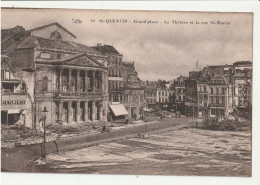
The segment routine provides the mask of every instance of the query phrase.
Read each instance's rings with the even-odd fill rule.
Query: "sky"
[[[188,76],[189,71],[193,71],[198,60],[199,68],[209,65],[220,65],[231,64],[237,61],[252,61],[253,15],[249,13],[236,13],[190,12],[158,11],[122,11],[100,10],[76,10],[54,9],[2,9],[1,16],[1,28],[4,29],[20,25],[26,29],[30,29],[50,23],[57,22],[77,36],[77,42],[90,46],[94,46],[98,43],[112,45],[123,55],[123,61],[134,62],[137,71],[141,80],[172,80],[181,75]],[[218,21],[224,24],[212,24]],[[153,22],[148,24],[149,20]]]

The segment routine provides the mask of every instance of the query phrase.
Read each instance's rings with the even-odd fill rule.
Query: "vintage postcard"
[[[252,169],[252,98],[253,38],[253,13],[153,11],[45,9],[2,8],[1,45],[1,172],[106,174],[193,176],[241,176],[250,177]]]

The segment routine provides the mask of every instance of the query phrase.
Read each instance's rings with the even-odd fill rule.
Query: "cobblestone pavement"
[[[140,175],[144,174],[157,175],[195,175],[218,176],[251,176],[251,132],[245,132],[217,131],[201,130],[179,125],[178,126],[150,133],[148,138],[131,138],[108,143],[103,143],[96,146],[88,147],[72,151],[67,151],[61,154],[51,154],[47,156],[47,165],[35,169],[45,172],[79,173],[110,174],[129,174]]]

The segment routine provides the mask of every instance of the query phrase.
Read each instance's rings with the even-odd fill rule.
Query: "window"
[[[7,70],[5,72],[5,79],[10,79],[10,72],[11,71]]]
[[[219,97],[216,97],[216,104],[219,104]]]
[[[61,40],[60,39],[62,38],[59,32],[55,31],[51,34],[50,38],[53,39]]]
[[[222,88],[221,89],[222,92],[220,93],[225,94],[225,90],[226,89]]]
[[[1,70],[1,79],[4,80],[4,75],[5,77],[4,73],[4,70]]]
[[[210,91],[212,95],[213,93],[213,88],[210,88]]]
[[[219,88],[216,88],[216,93],[218,96],[219,92]]]
[[[210,97],[210,100],[213,105],[214,103],[214,101],[213,97]]]
[[[61,54],[57,54],[57,59],[60,59],[61,58]]]
[[[215,109],[211,109],[211,114],[213,115],[217,114],[216,113]]]
[[[204,92],[206,92],[206,86],[204,86]]]
[[[44,92],[48,90],[48,77],[45,76],[44,78],[43,76],[42,89]]]

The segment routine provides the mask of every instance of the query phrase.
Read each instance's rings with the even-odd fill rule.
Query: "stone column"
[[[69,92],[72,91],[72,84],[71,83],[72,73],[71,69],[68,69],[68,88],[67,88]]]
[[[63,80],[62,79],[62,75],[63,69],[60,69],[59,74],[59,79],[60,77],[59,82],[59,90],[62,91],[63,90],[62,87]]]
[[[92,121],[96,120],[96,102],[94,101],[92,101]]]
[[[106,97],[103,101],[103,105],[104,115],[102,115],[103,119],[103,121],[107,121],[108,105],[107,102],[108,104],[108,100]],[[103,114],[103,113],[102,112],[102,114]]]
[[[63,107],[63,102],[62,101],[58,103],[58,108],[59,112],[58,119],[61,123],[63,122],[62,118],[63,112],[62,113]]]
[[[88,101],[86,101],[84,105],[84,121],[87,122],[88,120]]]
[[[79,101],[77,102],[76,103],[76,122],[79,123],[80,121],[81,114],[80,101]]]
[[[76,71],[77,75],[76,80],[77,78],[76,82],[76,86],[77,90],[75,91],[80,92],[80,71],[78,70]]]
[[[85,82],[85,92],[88,92],[88,71],[85,71],[85,80],[84,78]]]
[[[101,121],[103,121],[103,101],[100,102],[99,113],[100,113],[99,116],[100,114],[99,119]]]
[[[72,123],[73,112],[72,103],[70,100],[68,103],[68,124]]]
[[[105,81],[105,72],[102,71],[101,74],[102,76],[101,81],[102,93],[105,94],[105,84],[106,86]]]
[[[95,81],[96,83],[95,75],[95,71],[92,71],[92,84],[93,82],[92,87],[93,92],[95,92]]]

